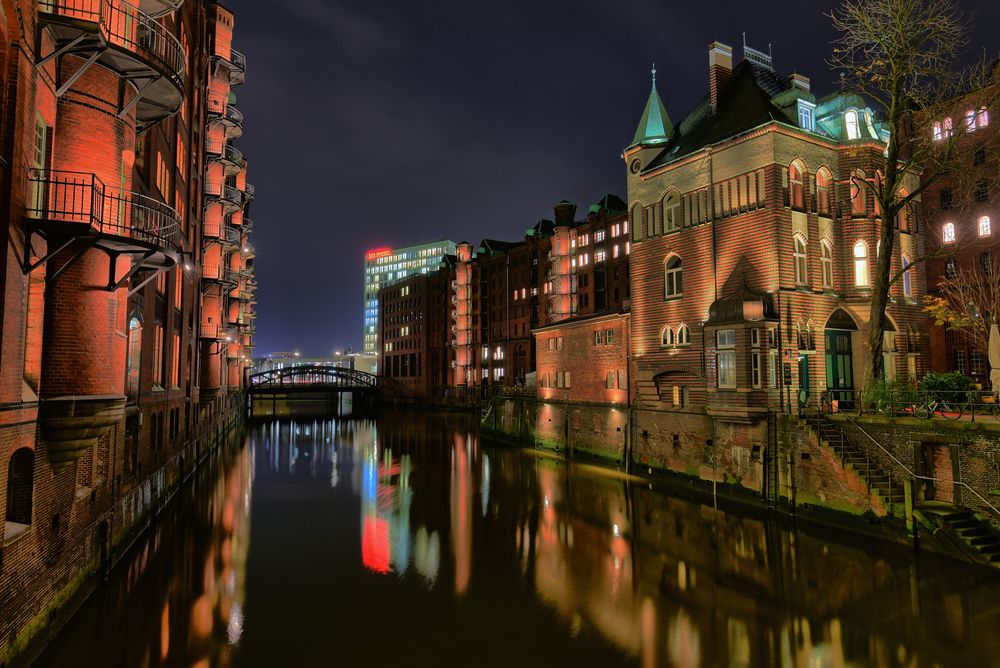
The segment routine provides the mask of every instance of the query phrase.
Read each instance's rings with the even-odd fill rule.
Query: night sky
[[[734,60],[739,61],[744,30],[749,45],[765,52],[771,42],[775,66],[781,72],[799,71],[812,79],[812,90],[821,96],[835,89],[835,76],[824,64],[833,34],[825,15],[834,1],[684,2],[641,0],[508,0],[504,2],[381,0],[285,0],[277,4],[254,0],[228,0],[236,15],[235,46],[248,57],[247,84],[236,90],[239,108],[246,114],[246,134],[237,143],[249,159],[248,179],[258,190],[252,209],[258,290],[257,356],[288,349],[321,356],[346,347],[362,348],[362,256],[367,249],[445,238],[476,243],[484,237],[518,240],[539,219],[552,217],[552,205],[565,197],[584,210],[606,192],[626,196],[621,151],[631,139],[649,91],[651,63],[658,65],[658,89],[675,123],[707,92],[707,45],[715,39],[734,46]],[[972,49],[997,52],[1000,3],[965,0],[962,6],[976,13]]]

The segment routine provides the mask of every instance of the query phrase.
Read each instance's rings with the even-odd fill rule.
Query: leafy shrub
[[[887,381],[883,379],[879,379],[866,390],[862,398],[864,411],[891,414],[899,414],[917,404],[919,398],[917,390],[909,384],[899,381]]]
[[[929,400],[940,401],[951,403],[967,403],[973,400],[975,388],[974,378],[955,372],[949,373],[935,373],[927,374],[920,382],[920,392],[926,395]]]

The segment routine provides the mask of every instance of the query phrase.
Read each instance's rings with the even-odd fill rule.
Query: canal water
[[[915,561],[907,548],[798,528],[757,515],[718,511],[710,501],[687,500],[610,473],[484,442],[466,418],[411,413],[386,415],[376,420],[277,421],[253,425],[244,439],[221,452],[181,492],[178,499],[53,642],[38,663],[53,666],[738,666],[988,666],[1000,663],[1000,577],[991,571],[924,556]]]

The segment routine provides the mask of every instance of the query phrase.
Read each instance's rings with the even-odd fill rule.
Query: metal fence
[[[878,414],[893,417],[915,417],[928,419],[932,418],[952,420],[1000,420],[1000,401],[994,392],[987,390],[945,390],[902,387],[892,387],[872,390],[829,390],[822,393],[820,400],[821,411],[828,413]]]

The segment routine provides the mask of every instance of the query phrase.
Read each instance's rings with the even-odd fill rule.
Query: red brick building
[[[240,391],[252,341],[252,254],[244,212],[254,190],[244,181],[245,160],[230,142],[241,133],[242,117],[232,104],[231,86],[243,81],[246,62],[231,46],[233,15],[220,5],[168,0],[48,0],[41,2],[2,0],[0,113],[5,130],[0,141],[3,289],[0,295],[0,511],[4,516],[0,557],[0,664],[8,660],[28,639],[22,631],[48,624],[51,606],[72,594],[68,587],[89,586],[88,576],[108,563],[122,540],[193,466],[208,434],[240,412]]]
[[[696,461],[706,441],[732,446],[735,459],[759,450],[767,435],[765,417],[769,411],[817,405],[823,393],[843,403],[851,402],[863,376],[870,293],[877,249],[878,213],[862,180],[876,180],[883,162],[884,132],[862,99],[838,94],[816,100],[805,77],[776,72],[768,55],[745,47],[743,61],[733,68],[732,48],[715,42],[709,48],[709,93],[682,121],[673,125],[654,86],[633,142],[625,151],[631,223],[631,349],[638,432],[649,434],[635,449],[639,460],[662,461],[687,447]],[[926,290],[922,266],[916,265],[892,289],[885,361],[889,377],[917,376],[927,369],[926,320],[919,301]],[[899,220],[893,268],[924,253],[914,211]]]
[[[628,402],[629,313],[602,313],[575,317],[534,330],[537,349],[537,397],[542,400],[592,403],[626,406]]]
[[[997,89],[992,85],[956,101],[951,115],[933,119],[925,130],[933,142],[943,150],[949,145],[961,165],[927,186],[922,196],[925,240],[928,248],[927,274],[928,292],[933,295],[940,294],[939,284],[962,276],[972,280],[995,281],[1000,218],[1000,209],[997,205],[998,140],[996,123],[991,123],[991,104],[996,99]],[[987,386],[989,377],[988,350],[976,345],[965,335],[931,324],[931,369],[939,372],[956,371],[972,376]]]

